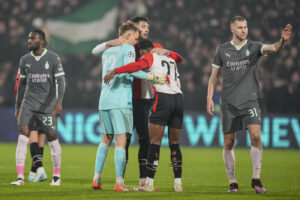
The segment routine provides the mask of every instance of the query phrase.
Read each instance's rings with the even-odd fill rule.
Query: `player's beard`
[[[28,46],[28,49],[31,51],[37,51],[39,49],[40,45],[39,41],[35,46]]]
[[[243,38],[243,37],[236,35],[236,38],[241,42],[245,40],[247,36]]]

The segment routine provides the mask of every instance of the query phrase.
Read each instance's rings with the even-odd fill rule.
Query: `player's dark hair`
[[[246,21],[246,19],[242,16],[235,16],[233,17],[232,17],[230,21],[230,25],[231,25],[236,21]]]
[[[134,32],[139,31],[137,27],[135,26],[133,22],[129,21],[128,21],[124,23],[119,27],[119,36],[123,35],[124,33],[130,30],[133,30]]]
[[[142,21],[146,21],[145,22],[149,23],[148,18],[144,17],[135,17],[130,20],[131,21],[136,24],[137,24]]]
[[[39,29],[35,29],[30,32],[35,33],[39,35],[40,39],[44,40],[44,47],[47,47],[48,43],[46,39],[46,35],[45,32]]]
[[[154,45],[153,47],[153,42],[151,40],[147,39],[140,39],[138,43],[138,49],[153,49]]]

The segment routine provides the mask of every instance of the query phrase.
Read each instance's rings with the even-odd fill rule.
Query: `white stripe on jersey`
[[[162,84],[154,84],[152,85],[156,88],[157,92],[160,92],[170,94],[182,93],[181,88],[181,86],[179,78],[180,77],[178,72],[177,67],[175,60],[164,55],[163,55],[155,53],[153,55],[153,63],[151,67],[150,66],[150,71],[162,74],[166,74],[169,76],[170,80],[170,84],[166,84],[160,85]]]
[[[56,101],[58,98],[58,83],[56,78],[55,80],[55,84],[56,96]]]

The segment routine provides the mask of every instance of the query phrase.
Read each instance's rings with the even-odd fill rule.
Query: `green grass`
[[[155,179],[155,186],[160,188],[160,192],[116,192],[112,191],[115,182],[114,155],[113,147],[109,150],[108,157],[102,176],[104,191],[93,191],[91,187],[93,175],[95,158],[97,146],[77,145],[62,145],[62,168],[61,172],[62,180],[62,185],[59,187],[49,187],[52,171],[52,164],[49,147],[46,145],[44,157],[44,165],[49,177],[47,182],[35,183],[26,182],[24,186],[19,187],[10,185],[10,182],[16,180],[15,159],[15,152],[16,144],[6,144],[0,143],[0,199],[31,199],[49,199],[53,200],[60,199],[159,199],[228,199],[232,200],[237,199],[285,199],[289,200],[294,199],[300,199],[300,150],[279,150],[265,149],[263,162],[262,179],[264,185],[267,190],[267,194],[256,194],[250,186],[252,171],[249,149],[236,149],[236,174],[239,184],[240,189],[238,193],[232,194],[227,193],[229,183],[226,175],[222,157],[222,148],[182,148],[183,160],[183,180],[184,192],[180,193],[176,193],[172,192],[173,182],[173,175],[168,148],[162,148],[158,167]],[[132,187],[137,186],[139,178],[137,159],[137,147],[133,145],[130,149],[130,157],[126,173],[125,182],[127,186]],[[29,150],[28,150],[25,171],[26,176],[29,171],[31,162]]]

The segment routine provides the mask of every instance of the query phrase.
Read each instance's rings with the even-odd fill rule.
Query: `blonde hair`
[[[124,23],[119,27],[119,36],[123,35],[124,33],[130,30],[133,30],[135,32],[140,30],[134,25],[135,24],[131,21],[128,21]]]

